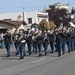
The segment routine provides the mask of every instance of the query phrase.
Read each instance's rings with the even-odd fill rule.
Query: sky
[[[35,10],[40,11],[41,11],[45,8],[52,4],[59,2],[66,4],[68,4],[69,2],[70,7],[75,7],[75,0],[0,0],[0,13],[13,12],[20,12],[27,11],[25,12],[30,11],[37,11]],[[24,9],[23,10],[23,8],[24,8]]]

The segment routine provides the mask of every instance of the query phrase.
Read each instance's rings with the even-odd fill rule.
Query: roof
[[[17,26],[23,24],[24,25],[28,24],[24,21],[18,21],[6,20],[0,20],[0,24],[2,22],[12,25]]]
[[[48,17],[48,14],[36,14],[40,17]]]

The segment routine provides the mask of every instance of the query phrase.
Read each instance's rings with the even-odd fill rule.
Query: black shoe
[[[45,55],[47,55],[47,52],[45,52]]]
[[[53,54],[55,52],[52,51],[49,53]]]
[[[70,51],[67,52],[70,53]]]
[[[20,59],[24,59],[24,57],[20,57]]]
[[[31,55],[31,53],[28,54]]]
[[[41,54],[39,54],[39,57],[43,55]]]
[[[58,50],[55,50],[55,52],[58,52]]]
[[[63,55],[65,55],[65,52],[63,52]]]
[[[60,57],[61,57],[61,54],[57,55]]]
[[[38,51],[34,52],[37,53],[37,52]]]
[[[65,53],[62,54],[65,55]]]
[[[15,55],[19,55],[18,51],[17,53],[16,51]]]
[[[7,55],[8,59],[10,56],[11,55]]]
[[[23,55],[26,56],[26,54]]]

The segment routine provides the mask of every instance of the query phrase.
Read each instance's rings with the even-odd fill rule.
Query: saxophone
[[[20,48],[21,44],[25,42],[26,41],[22,39],[24,39],[24,34],[23,34],[18,38],[19,46]]]
[[[21,35],[18,40],[19,41],[21,41],[24,37],[25,36]]]

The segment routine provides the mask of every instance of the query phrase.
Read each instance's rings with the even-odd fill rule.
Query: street
[[[4,49],[0,49],[0,75],[75,75],[75,51],[71,52],[70,54],[66,52],[66,53],[63,57],[63,55],[60,57],[59,58],[57,53],[51,54],[49,52],[47,56],[42,55],[44,56],[40,57],[38,57],[38,55],[33,53],[31,56],[26,55],[26,57],[22,60],[19,59],[19,56],[15,56],[14,54],[15,48],[12,47],[11,50],[11,57],[7,58],[6,55],[6,50]]]

